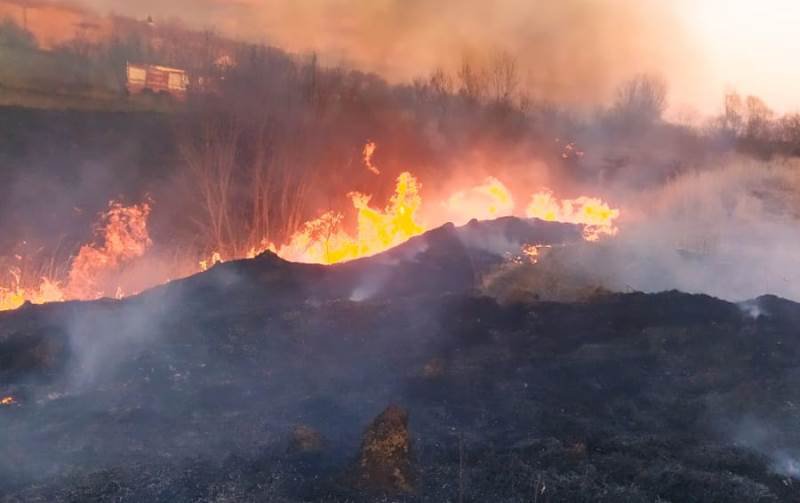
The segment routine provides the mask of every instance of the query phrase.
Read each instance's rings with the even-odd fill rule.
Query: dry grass
[[[481,289],[483,293],[497,299],[503,303],[534,301],[580,302],[586,301],[608,292],[605,281],[601,278],[600,271],[593,271],[584,263],[578,262],[574,248],[542,248],[537,263],[526,262],[522,263],[507,262],[483,278]],[[579,248],[584,244],[572,245]]]

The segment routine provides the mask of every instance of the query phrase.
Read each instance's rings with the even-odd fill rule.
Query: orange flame
[[[97,231],[103,244],[87,244],[82,246],[72,262],[64,287],[54,278],[43,277],[37,286],[24,286],[21,281],[22,275],[19,269],[8,271],[12,279],[10,286],[0,286],[0,311],[16,309],[26,302],[37,304],[70,300],[89,300],[108,295],[120,298],[126,295],[118,285],[113,286],[109,284],[124,265],[134,258],[142,256],[151,243],[146,223],[150,213],[150,204],[144,203],[139,205],[127,206],[111,201],[107,212],[102,215],[102,222]]]
[[[5,396],[7,397],[0,398],[0,406],[10,406],[16,404],[17,402],[15,398],[11,396]]]
[[[44,277],[40,279],[40,284],[34,287],[25,288],[21,283],[21,272],[16,268],[8,271],[12,278],[12,282],[10,286],[0,287],[0,311],[17,309],[23,305],[26,301],[38,304],[52,302],[56,302],[64,300],[64,294],[58,283],[51,279]]]
[[[527,258],[530,263],[534,264],[538,263],[540,254],[538,246],[529,244],[527,244],[522,247],[522,254]]]
[[[362,154],[363,154],[363,159],[367,168],[376,175],[380,175],[380,171],[372,162],[372,158],[378,146],[373,142],[370,141],[364,146]]]
[[[343,215],[335,212],[327,212],[317,219],[307,222],[300,231],[293,235],[287,244],[277,247],[270,245],[270,249],[286,260],[299,262],[331,264],[376,254],[398,245],[430,228],[419,221],[418,214],[422,205],[420,185],[414,176],[407,172],[398,177],[395,194],[384,211],[369,207],[370,196],[357,193],[349,194],[358,214],[356,235],[352,236],[342,229]],[[596,241],[604,235],[615,235],[618,230],[614,223],[621,213],[598,198],[582,196],[575,199],[557,200],[549,190],[532,195],[532,202],[527,211],[527,217],[545,220],[584,225],[583,237],[589,241]],[[490,177],[481,184],[455,193],[443,202],[448,220],[460,225],[473,218],[490,219],[514,214],[514,200],[510,190],[498,178]],[[526,247],[522,252],[534,263],[538,258],[538,248]]]
[[[492,219],[513,214],[514,202],[512,194],[506,186],[496,178],[490,176],[481,184],[471,188],[457,192],[447,199],[444,204],[449,220],[458,225],[463,225],[473,218],[481,220]]]
[[[202,272],[207,271],[211,267],[219,263],[222,263],[223,261],[219,252],[215,251],[208,260],[201,260],[199,263],[200,271]],[[253,258],[256,256],[254,255],[251,257],[249,252],[248,254],[248,258]]]
[[[527,217],[532,218],[538,218],[542,220],[584,225],[584,238],[589,241],[596,241],[603,235],[617,235],[618,229],[613,222],[621,215],[619,209],[613,209],[601,199],[583,196],[572,200],[557,200],[549,190],[533,194],[532,200],[527,209]]]
[[[90,299],[102,297],[106,292],[102,284],[108,277],[118,271],[121,265],[143,255],[151,243],[148,232],[147,222],[151,209],[148,203],[126,207],[116,202],[110,202],[108,211],[103,216],[104,223],[97,232],[102,236],[103,245],[89,244],[82,246],[72,264],[65,293],[69,299]]]
[[[330,211],[306,223],[282,245],[276,245],[265,240],[247,252],[246,257],[251,258],[269,249],[286,260],[308,263],[332,264],[377,254],[400,244],[430,228],[421,221],[422,200],[420,183],[410,172],[403,172],[396,180],[395,193],[383,209],[371,206],[371,196],[356,192],[348,194],[356,213],[356,228],[354,234],[344,229],[345,218],[341,213]],[[83,245],[73,260],[63,287],[55,278],[44,277],[34,286],[23,285],[21,270],[10,270],[11,283],[7,286],[0,286],[0,311],[18,308],[26,302],[41,303],[68,300],[85,300],[108,296],[121,298],[128,294],[114,282],[129,262],[144,255],[151,244],[147,223],[151,209],[149,203],[127,206],[112,201],[97,230],[101,243]],[[594,242],[604,236],[614,236],[618,231],[615,221],[621,213],[598,198],[582,196],[575,199],[559,200],[548,190],[533,195],[526,212],[530,218],[584,225],[584,239]],[[489,177],[481,184],[457,191],[443,201],[445,217],[433,219],[437,225],[450,221],[460,225],[473,218],[489,219],[516,214],[512,192],[497,178]],[[224,257],[214,251],[210,257],[193,263],[192,270],[203,271],[225,260],[245,257]],[[371,171],[378,173],[371,160],[376,148],[372,141],[364,147],[364,161]],[[525,259],[535,263],[539,257],[539,248],[527,245],[521,251]]]
[[[407,171],[398,176],[395,193],[388,205],[383,211],[369,206],[371,197],[360,193],[351,193],[350,197],[357,212],[357,231],[355,236],[350,235],[342,227],[343,216],[339,213],[329,212],[316,219],[306,223],[301,230],[293,235],[288,243],[278,248],[278,255],[288,260],[300,262],[331,264],[376,254],[398,245],[412,237],[422,233],[426,230],[417,220],[417,214],[422,202],[419,192],[420,186],[416,178]]]

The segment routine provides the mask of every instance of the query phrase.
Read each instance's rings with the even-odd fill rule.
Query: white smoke
[[[778,434],[783,428],[778,428],[754,417],[745,417],[737,424],[733,433],[733,440],[737,445],[747,448],[764,456],[770,460],[770,470],[777,475],[800,480],[800,457],[798,452],[781,445]]]
[[[599,244],[574,247],[564,252],[571,255],[569,262],[581,262],[587,281],[615,291],[636,290],[652,292],[676,289],[692,293],[706,293],[726,300],[741,301],[769,293],[800,301],[800,168],[796,162],[783,161],[763,162],[738,159],[731,159],[718,166],[685,174],[658,189],[631,197],[623,206],[620,235]]]
[[[68,326],[69,342],[74,359],[66,390],[79,393],[96,385],[106,378],[110,378],[119,364],[146,349],[160,331],[160,324],[169,308],[166,303],[134,300],[121,303],[105,301],[86,307],[73,317]]]

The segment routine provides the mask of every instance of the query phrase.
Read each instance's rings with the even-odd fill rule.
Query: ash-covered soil
[[[503,260],[500,244],[519,239],[553,245],[579,239],[579,230],[569,226],[505,219],[461,228],[443,227],[381,256],[333,267],[291,264],[271,255],[225,265],[127,300],[33,306],[0,315],[0,396],[13,396],[17,403],[0,408],[0,501],[271,501],[403,501],[452,502],[661,501],[800,501],[800,432],[800,305],[766,296],[740,306],[701,295],[598,292],[575,303],[517,300],[500,303],[475,288],[486,273]]]

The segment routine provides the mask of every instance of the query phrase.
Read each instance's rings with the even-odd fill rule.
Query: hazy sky
[[[542,94],[555,93],[555,98],[585,95],[588,102],[609,91],[611,83],[639,71],[660,71],[670,83],[673,108],[709,112],[720,109],[723,93],[730,89],[763,97],[774,109],[800,111],[800,34],[800,0],[496,0],[490,3],[482,0],[175,0],[168,2],[152,0],[80,0],[95,8],[137,16],[180,17],[195,26],[209,27],[252,40],[269,42],[297,51],[317,50],[333,62],[347,62],[401,80],[428,71],[426,67],[445,66],[478,47],[492,47],[516,52],[532,87]]]
[[[800,21],[800,0],[681,0],[679,12],[706,58],[710,80],[707,86],[709,92],[728,87],[747,93],[761,96],[774,108],[783,110],[800,111]]]

